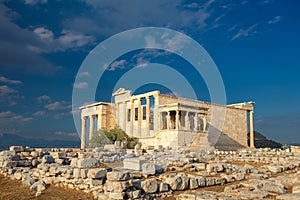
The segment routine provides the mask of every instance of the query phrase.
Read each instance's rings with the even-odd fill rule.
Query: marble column
[[[253,117],[253,111],[250,111],[250,117],[249,115],[250,125],[250,148],[255,148],[254,141],[254,132]]]
[[[176,111],[175,124],[175,129],[178,130],[180,129],[180,121],[179,114],[179,110]]]
[[[206,117],[207,116],[203,115],[202,120],[203,126],[201,131],[205,132],[207,128],[207,122]]]
[[[185,120],[185,130],[190,130],[189,114],[188,116],[189,112],[186,111]]]
[[[102,112],[99,112],[97,116],[97,129],[100,130],[102,129]]]
[[[140,139],[141,135],[141,128],[142,114],[141,99],[138,99],[138,130],[137,128],[138,132],[137,134]]]
[[[194,131],[198,131],[198,115],[199,114],[195,113],[194,120]]]
[[[134,103],[134,99],[131,99],[131,136],[135,135],[134,134],[134,127],[135,113]]]
[[[170,130],[170,120],[171,122],[170,117],[170,111],[167,111],[167,130]]]
[[[150,134],[150,96],[146,97],[146,132],[147,132],[146,134],[149,138]]]
[[[81,149],[85,149],[86,147],[86,123],[87,117],[82,117],[81,119],[82,123],[82,127],[80,128],[82,128],[81,133]]]
[[[89,133],[89,140],[91,140],[93,135],[94,129],[94,116],[92,115],[88,118],[90,118],[90,122]]]

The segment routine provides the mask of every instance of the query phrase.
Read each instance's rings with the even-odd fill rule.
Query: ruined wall
[[[223,117],[225,117],[225,119],[222,127],[220,131],[224,134],[228,135],[231,138],[242,145],[246,147],[248,146],[247,141],[247,111],[241,109],[235,108],[230,108],[225,106],[217,105],[212,104],[210,107],[208,117],[208,123],[210,123],[212,119],[211,120],[212,115],[212,111],[214,108],[214,117],[216,117],[216,119],[217,123],[221,123]],[[225,116],[222,115],[222,110],[223,112]]]

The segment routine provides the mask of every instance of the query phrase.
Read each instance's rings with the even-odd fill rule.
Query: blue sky
[[[300,143],[300,108],[299,104],[300,100],[300,50],[299,1],[294,0],[230,1],[183,1],[169,0],[161,1],[77,0],[52,1],[42,0],[1,0],[0,6],[0,133],[17,134],[27,137],[35,137],[48,139],[77,140],[78,136],[75,130],[71,110],[73,85],[77,72],[86,56],[102,41],[122,31],[140,27],[163,27],[179,31],[189,36],[198,42],[204,47],[216,64],[222,76],[226,90],[227,102],[234,103],[252,100],[256,102],[255,109],[255,129],[263,133],[268,137],[275,140],[288,143],[296,142]],[[97,100],[108,100],[112,91],[113,85],[128,66],[124,65],[124,69],[109,70],[101,83],[102,88],[108,88],[105,92],[96,95]],[[152,57],[150,52],[145,58],[152,62],[160,62],[174,67],[187,64],[177,56],[164,54],[158,57]],[[198,99],[209,101],[209,96],[203,80],[188,70],[181,73],[192,82],[196,80],[200,82],[198,94]],[[139,52],[131,52],[120,57],[118,61],[126,59],[129,66]],[[155,85],[142,87],[139,91],[157,89]],[[77,88],[87,89],[88,85],[76,85]]]

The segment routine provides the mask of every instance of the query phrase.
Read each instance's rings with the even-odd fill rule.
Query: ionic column
[[[186,111],[185,120],[185,128],[186,130],[190,130],[189,115],[188,117],[189,112]]]
[[[138,99],[138,137],[141,137],[141,126],[142,114],[141,103],[141,99]]]
[[[179,125],[180,127],[179,114],[179,110],[176,111],[175,124],[175,129],[178,130],[180,129]]]
[[[92,137],[94,130],[94,116],[92,115],[88,118],[90,118],[90,125],[89,136],[89,140],[93,139],[92,138]]]
[[[197,131],[198,129],[198,116],[197,115],[199,114],[195,113],[194,120],[194,131]]]
[[[102,110],[99,114],[98,112],[97,119],[97,126],[98,130],[101,130],[102,128]]]
[[[130,103],[131,101],[131,136],[135,135],[134,134],[134,122],[135,118],[134,120],[135,113],[134,106],[134,99],[131,99]]]
[[[250,111],[250,117],[249,115],[250,123],[250,148],[255,148],[254,141],[254,132],[253,117],[253,111]]]
[[[207,125],[207,122],[205,114],[202,119],[203,121],[203,131],[206,131],[207,127],[206,129]]]
[[[146,97],[146,128],[147,136],[150,136],[150,96]]]
[[[167,130],[170,130],[170,111],[167,111]]]
[[[81,119],[82,123],[81,138],[81,149],[85,149],[86,147],[86,121],[87,117],[82,117]]]

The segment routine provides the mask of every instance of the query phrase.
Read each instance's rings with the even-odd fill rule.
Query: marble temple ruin
[[[120,88],[113,94],[114,98],[114,103],[100,102],[87,105],[80,107],[81,111],[82,128],[81,137],[81,149],[86,148],[89,141],[96,130],[114,128],[116,125],[123,129],[129,136],[137,138],[143,146],[167,147],[176,148],[184,146],[196,148],[200,148],[206,145],[206,147],[220,147],[222,142],[232,146],[237,145],[241,148],[254,148],[253,108],[254,102],[249,102],[227,105],[221,105],[161,94],[159,90],[136,95],[132,95],[132,91]],[[210,145],[209,138],[211,133],[214,128],[211,123],[212,119],[212,110],[217,113],[214,115],[218,117],[218,111],[224,110],[224,118],[222,128],[217,128],[218,136],[218,140]],[[250,131],[250,140],[249,145],[247,135]]]

